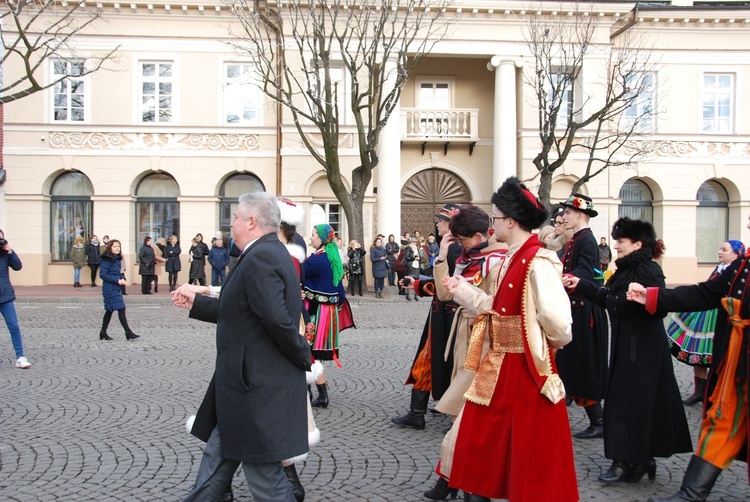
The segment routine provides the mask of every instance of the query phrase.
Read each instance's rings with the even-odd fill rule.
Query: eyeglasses
[[[509,219],[512,217],[506,216],[499,217],[495,216],[492,216],[493,223],[498,220],[504,220]]]

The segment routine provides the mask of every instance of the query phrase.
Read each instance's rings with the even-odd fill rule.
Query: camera
[[[0,239],[0,249],[8,244],[8,241],[4,239]]]

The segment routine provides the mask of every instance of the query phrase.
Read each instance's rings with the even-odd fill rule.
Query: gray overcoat
[[[304,454],[308,451],[305,371],[309,370],[311,361],[309,344],[299,333],[301,302],[299,278],[289,253],[274,233],[259,238],[244,254],[223,285],[219,300],[197,295],[190,313],[191,318],[217,323],[216,339],[217,353],[215,372],[192,429],[192,434],[206,442],[214,427],[219,426],[223,458],[250,463],[274,462]]]

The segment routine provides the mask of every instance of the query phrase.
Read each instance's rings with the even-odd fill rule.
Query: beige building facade
[[[287,111],[281,111],[252,84],[252,59],[236,55],[227,43],[234,19],[224,3],[191,1],[178,4],[98,2],[105,19],[75,38],[75,59],[49,61],[43,71],[45,80],[66,71],[72,77],[64,84],[4,105],[4,166],[8,177],[0,189],[0,226],[25,265],[13,278],[14,284],[63,284],[73,282],[69,248],[75,236],[105,235],[122,240],[130,280],[138,283],[136,256],[144,237],[179,236],[183,252],[182,282],[187,280],[187,252],[197,232],[209,239],[218,230],[226,232],[239,194],[261,189],[302,203],[307,210],[303,236],[317,223],[329,221],[346,243],[349,236],[344,214],[327,184],[324,172],[305,149]],[[662,263],[669,283],[702,281],[717,262],[716,249],[724,239],[750,240],[747,219],[750,214],[750,32],[750,4],[678,1],[672,2],[607,2],[578,4],[598,20],[595,51],[585,62],[571,99],[586,95],[596,103],[596,85],[614,32],[623,27],[643,35],[660,64],[653,74],[653,106],[660,110],[644,140],[658,146],[636,166],[606,170],[580,189],[593,198],[600,215],[590,223],[597,237],[606,236],[613,222],[622,214],[651,220],[668,248]],[[574,3],[506,1],[456,1],[448,11],[456,20],[448,37],[439,42],[409,80],[381,138],[380,159],[364,205],[365,239],[369,243],[377,233],[430,232],[434,210],[446,202],[471,202],[489,209],[491,194],[507,176],[517,175],[534,189],[539,182],[532,160],[539,149],[534,89],[526,83],[534,65],[523,32],[531,16],[565,16],[576,8]],[[557,201],[566,198],[582,171],[583,156],[575,152],[553,178],[552,197]],[[97,73],[76,79],[76,65],[86,65],[86,57],[105,53],[117,47],[116,57]],[[343,162],[354,168],[358,159],[352,121],[341,124]],[[3,70],[6,82],[21,70],[10,60]]]

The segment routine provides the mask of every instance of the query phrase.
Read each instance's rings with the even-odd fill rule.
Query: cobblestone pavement
[[[188,319],[186,311],[172,307],[164,293],[149,297],[127,296],[129,322],[141,339],[128,343],[115,317],[110,326],[111,343],[97,340],[103,308],[97,296],[44,298],[22,293],[16,302],[31,370],[15,370],[6,328],[0,328],[0,382],[3,404],[0,408],[0,500],[66,501],[115,500],[129,501],[182,500],[194,481],[204,444],[185,433],[184,420],[197,409],[210,378],[214,361],[213,326]],[[408,302],[397,296],[378,301],[370,295],[352,301],[357,328],[343,333],[342,369],[328,367],[331,405],[315,412],[323,438],[299,471],[310,501],[348,500],[375,501],[418,501],[435,480],[433,471],[442,437],[451,424],[443,415],[429,415],[426,430],[419,431],[393,426],[389,418],[406,412],[410,390],[403,385],[428,309],[428,301]],[[689,454],[659,460],[656,481],[604,487],[595,479],[607,465],[601,440],[574,442],[581,500],[633,501],[644,500],[652,494],[670,494],[678,488]],[[709,500],[716,501],[747,501],[750,497],[744,463],[737,463],[722,475]],[[683,395],[692,390],[692,369],[683,365],[675,366]],[[252,500],[241,474],[233,479],[236,500]],[[587,425],[582,409],[570,407],[571,428],[576,431]],[[698,431],[699,409],[687,407],[694,433]],[[540,452],[540,469],[544,468],[544,453]]]

